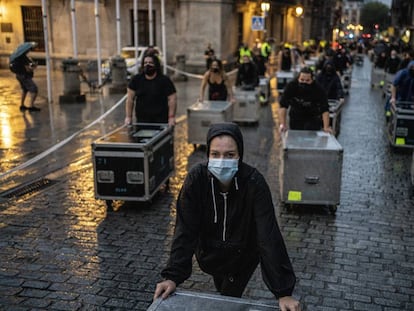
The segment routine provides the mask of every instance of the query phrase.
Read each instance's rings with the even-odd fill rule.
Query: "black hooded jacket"
[[[261,265],[263,280],[271,292],[277,297],[290,296],[293,290],[296,279],[284,242],[276,220],[274,208],[269,188],[263,176],[254,168],[246,164],[240,160],[238,171],[232,182],[230,189],[227,193],[222,193],[217,179],[210,174],[206,164],[199,164],[192,168],[187,176],[178,198],[177,205],[177,215],[175,233],[168,264],[161,274],[164,278],[172,280],[178,285],[190,277],[192,270],[192,258],[195,253],[200,268],[205,272],[214,276],[230,275],[244,270],[251,258],[259,258]],[[243,146],[242,142],[237,141],[238,146]]]

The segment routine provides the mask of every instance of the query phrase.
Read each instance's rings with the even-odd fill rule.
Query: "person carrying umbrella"
[[[16,74],[16,78],[20,84],[22,90],[20,106],[20,110],[23,111],[27,110],[32,111],[40,111],[40,108],[34,106],[35,101],[38,93],[38,88],[34,81],[33,82],[34,71],[38,65],[28,56],[29,51],[37,45],[33,42],[25,42],[17,47],[17,48],[11,55],[9,59],[10,61],[10,69]],[[30,94],[30,102],[29,106],[25,106],[25,100],[28,93]]]

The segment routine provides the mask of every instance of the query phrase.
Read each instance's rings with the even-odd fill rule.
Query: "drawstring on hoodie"
[[[222,240],[226,242],[226,232],[227,212],[227,192],[221,192],[219,193],[223,196],[224,202],[224,210],[223,223],[223,227]],[[214,212],[214,223],[217,223],[217,205],[215,197],[214,183],[214,179],[212,176],[210,180],[211,182],[212,198],[213,202]],[[236,191],[237,190],[239,190],[238,184],[237,177],[234,178],[235,184]]]
[[[214,181],[212,177],[211,180],[211,186],[213,199],[214,213],[214,223],[217,223],[217,207],[215,197],[214,185]]]

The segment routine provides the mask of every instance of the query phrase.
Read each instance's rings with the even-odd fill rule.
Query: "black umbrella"
[[[24,42],[23,44],[19,45],[16,49],[10,56],[10,61],[14,61],[17,58],[21,56],[37,45],[35,42]]]

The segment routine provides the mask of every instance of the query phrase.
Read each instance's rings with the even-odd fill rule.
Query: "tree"
[[[361,24],[367,32],[374,33],[378,31],[384,30],[389,27],[391,22],[390,13],[390,8],[386,5],[380,2],[369,2],[363,6],[361,10],[360,21]]]

